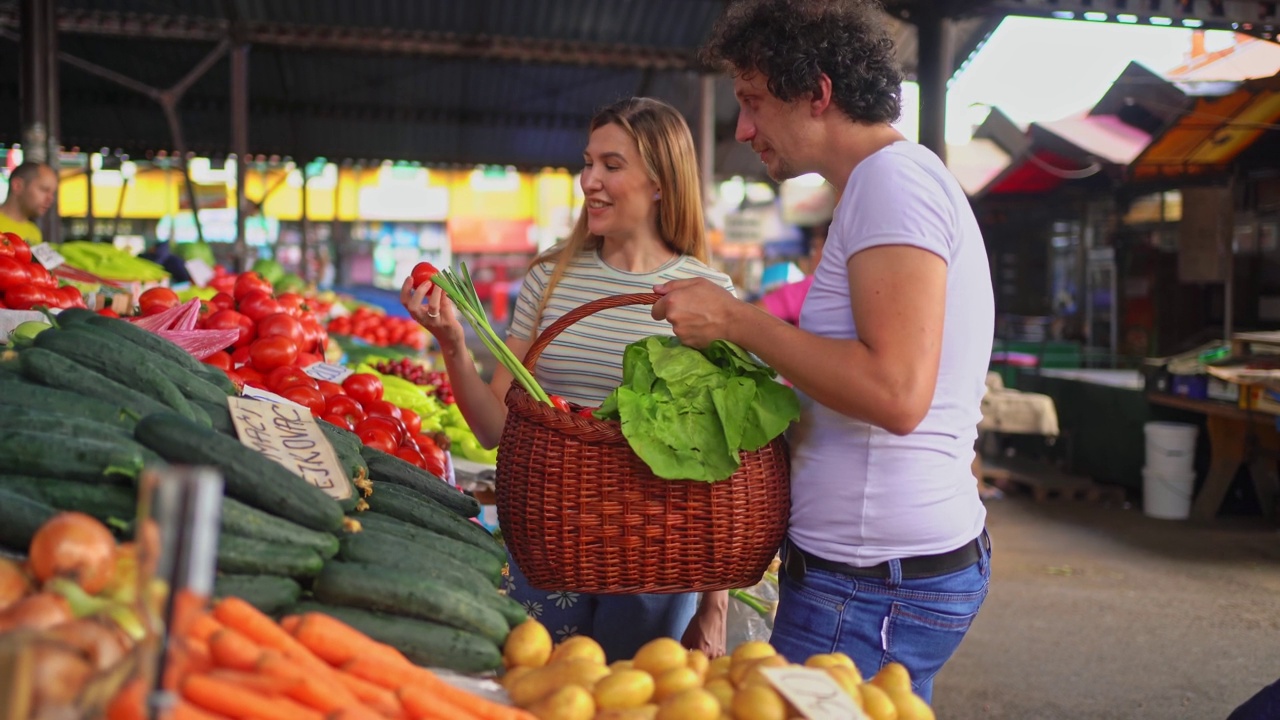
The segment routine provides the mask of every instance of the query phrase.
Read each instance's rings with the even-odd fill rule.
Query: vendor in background
[[[30,245],[35,245],[43,242],[42,233],[35,222],[51,208],[55,199],[59,180],[57,173],[48,164],[37,162],[24,162],[13,170],[9,177],[9,191],[4,203],[0,205],[0,232],[11,232],[17,234]]]
[[[522,284],[506,342],[516,358],[524,358],[536,337],[564,314],[596,299],[623,294],[652,292],[653,285],[696,278],[724,291],[733,290],[729,277],[710,268],[693,138],[683,117],[669,105],[649,98],[630,98],[606,107],[593,118],[580,181],[586,202],[569,239],[535,258]],[[669,635],[713,657],[724,654],[727,592],[706,593],[699,604],[696,594],[587,595],[530,586],[513,561],[510,566],[509,593],[555,634],[558,641],[578,633],[598,640],[610,661],[629,658],[647,641]],[[536,379],[545,390],[582,406],[595,407],[621,383],[623,351],[628,344],[651,335],[671,335],[671,325],[654,320],[644,305],[609,309],[572,325],[548,346],[537,363]],[[427,298],[428,284],[413,289],[410,278],[402,288],[401,299],[409,313],[437,338],[460,410],[482,444],[494,448],[500,439],[507,413],[504,398],[513,378],[505,368],[498,367],[490,384],[483,381],[469,356],[456,309],[438,288]]]
[[[902,136],[891,124],[900,116],[902,78],[879,3],[868,0],[752,0],[728,6],[704,52],[708,61],[732,72],[739,109],[736,137],[757,152],[771,177],[779,181],[815,171],[833,185],[839,201],[798,329],[700,279],[669,282],[655,289],[664,296],[653,308],[653,317],[668,320],[683,343],[701,348],[722,337],[754,353],[792,383],[801,395],[802,417],[791,433],[791,517],[782,552],[784,571],[771,643],[793,663],[819,653],[846,652],[868,678],[893,661],[908,668],[915,693],[929,701],[935,675],[959,646],[988,594],[991,547],[984,527],[986,514],[970,470],[994,328],[993,293],[983,238],[964,192],[936,154]]]
[[[755,304],[790,324],[798,326],[802,307],[813,281],[814,274],[820,261],[828,230],[827,224],[812,228],[808,241],[808,251],[803,270],[805,278],[789,283],[764,294]]]

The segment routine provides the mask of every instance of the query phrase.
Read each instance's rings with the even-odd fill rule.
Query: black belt
[[[916,579],[943,575],[963,569],[979,561],[983,549],[989,549],[989,542],[985,530],[979,537],[957,549],[941,554],[900,558],[901,578],[906,579]],[[804,551],[788,539],[785,545],[784,566],[789,576],[797,581],[802,579],[807,568],[813,568],[854,577],[869,577],[885,579],[890,577],[890,563],[886,561],[872,566],[860,567],[825,559]]]

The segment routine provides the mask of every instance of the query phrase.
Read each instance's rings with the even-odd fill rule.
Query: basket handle
[[[532,344],[523,361],[524,366],[532,373],[538,359],[547,346],[560,334],[571,325],[584,318],[601,311],[613,308],[635,305],[651,305],[657,302],[662,296],[656,293],[635,293],[603,297],[585,304],[563,315],[541,333]]]

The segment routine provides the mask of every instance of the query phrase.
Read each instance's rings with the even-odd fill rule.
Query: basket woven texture
[[[506,396],[508,415],[499,447],[496,477],[497,505],[503,536],[514,559],[532,586],[549,590],[612,594],[691,592],[753,586],[760,580],[783,539],[790,509],[788,451],[781,436],[757,451],[742,453],[740,467],[731,478],[715,483],[657,478],[629,446],[617,421],[602,421],[567,413],[535,400],[515,382]],[[532,373],[543,350],[563,330],[584,317],[609,308],[657,302],[657,294],[630,294],[603,298],[579,307],[559,319],[535,340],[524,362]]]

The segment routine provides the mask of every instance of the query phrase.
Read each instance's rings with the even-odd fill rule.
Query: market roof
[[[87,71],[79,59],[160,91],[172,87],[225,42],[249,42],[249,154],[289,156],[297,159],[415,160],[441,164],[495,163],[531,167],[574,165],[579,161],[587,120],[597,108],[619,97],[647,93],[670,101],[694,123],[700,113],[700,81],[695,55],[727,0],[310,0],[304,3],[263,0],[57,0],[60,53],[61,141],[67,147],[120,149],[134,156],[175,149],[160,105],[145,95]],[[188,150],[217,157],[230,152],[230,63],[221,55],[184,95],[178,107]],[[953,25],[954,63],[959,66],[1004,15],[962,17]],[[19,72],[0,76],[0,142],[19,141]],[[0,65],[19,68],[18,2],[0,4]],[[717,138],[731,139],[736,108],[728,82],[719,81],[716,93]],[[915,29],[907,21],[893,20],[900,57],[909,73],[915,67]],[[909,0],[890,2],[900,15],[918,11]]]

